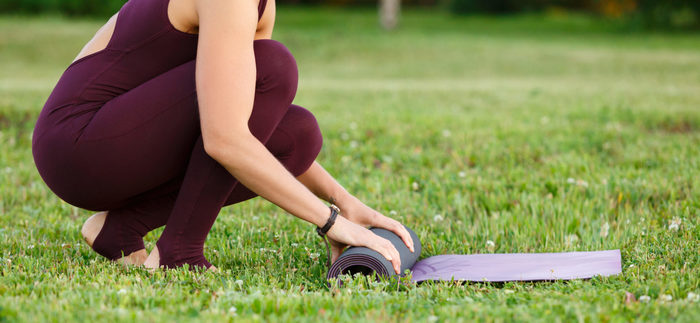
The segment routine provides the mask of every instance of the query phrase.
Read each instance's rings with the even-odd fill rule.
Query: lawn
[[[577,16],[517,16],[506,18],[455,18],[443,13],[420,10],[405,11],[401,28],[390,33],[378,30],[373,11],[280,8],[274,37],[287,45],[298,60],[301,80],[296,102],[314,112],[325,135],[320,162],[361,200],[413,228],[424,242],[423,257],[447,253],[553,252],[622,249],[623,273],[618,276],[566,282],[485,284],[429,283],[403,286],[369,282],[358,277],[340,289],[325,286],[324,247],[311,226],[259,198],[223,209],[207,241],[206,257],[223,271],[217,274],[195,274],[182,270],[151,273],[138,268],[125,268],[100,258],[83,243],[78,229],[91,212],[72,207],[54,196],[38,176],[31,156],[31,133],[39,111],[59,76],[102,22],[54,17],[0,16],[0,321],[84,321],[264,320],[305,321],[592,321],[700,321],[700,225],[700,35],[625,32],[615,25]],[[147,247],[153,247],[159,231],[147,235]],[[628,292],[640,301],[625,300]]]

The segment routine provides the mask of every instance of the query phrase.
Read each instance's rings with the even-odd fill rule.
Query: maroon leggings
[[[151,230],[167,225],[157,243],[161,266],[176,267],[186,264],[197,267],[211,267],[203,254],[204,242],[221,208],[257,196],[242,185],[204,151],[200,128],[195,83],[195,61],[190,61],[150,80],[109,101],[97,110],[74,140],[35,140],[33,147],[36,164],[44,180],[57,195],[72,205],[91,210],[109,210],[106,221],[93,246],[95,251],[112,260],[144,248],[142,237]],[[254,44],[257,72],[256,89],[253,110],[248,124],[251,132],[296,177],[309,169],[321,149],[322,137],[314,116],[304,108],[291,104],[296,92],[298,75],[294,58],[281,43],[270,40],[256,40]],[[45,123],[40,116],[35,134],[44,132]]]

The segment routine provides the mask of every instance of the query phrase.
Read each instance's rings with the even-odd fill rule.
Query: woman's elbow
[[[239,131],[215,132],[203,132],[202,136],[205,153],[215,160],[221,163],[225,159],[227,154],[229,154],[233,151],[239,151],[243,148],[244,144],[253,135],[246,129]]]
[[[208,139],[205,137],[203,137],[203,142],[204,150],[207,155],[215,160],[220,161],[220,157],[225,150],[224,145],[220,140]]]

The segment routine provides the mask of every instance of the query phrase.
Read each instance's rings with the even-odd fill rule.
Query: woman
[[[378,252],[391,261],[398,273],[400,266],[398,252],[388,241],[373,234],[365,226],[384,227],[397,233],[412,251],[412,239],[401,224],[368,207],[344,190],[315,160],[321,146],[322,138],[315,119],[309,111],[291,104],[296,92],[297,72],[295,60],[281,43],[270,40],[275,18],[274,0],[131,0],[100,29],[65,71],[40,114],[33,136],[33,154],[39,173],[52,191],[65,201],[80,208],[99,211],[85,222],[82,233],[89,245],[102,256],[130,264],[144,264],[147,268],[190,266],[194,268],[215,268],[203,256],[203,244],[221,208],[259,195],[298,217],[325,229],[331,241],[334,261],[346,245],[365,246]],[[150,254],[146,252],[142,238],[146,233],[164,225],[165,229]],[[330,218],[334,211],[317,197],[337,203],[341,214],[334,223]]]

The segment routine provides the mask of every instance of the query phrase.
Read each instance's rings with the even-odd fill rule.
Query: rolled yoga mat
[[[384,229],[372,228],[372,232],[388,240],[395,246],[401,257],[401,275],[409,268],[412,273],[412,280],[416,282],[431,280],[488,282],[586,279],[596,276],[609,276],[621,273],[621,258],[619,250],[596,251],[590,252],[538,253],[495,254],[455,255],[440,255],[417,261],[423,248],[415,232],[407,228],[413,240],[415,252],[411,253],[400,238],[392,232]],[[380,276],[387,277],[396,275],[390,262],[379,253],[366,247],[350,247],[342,253],[329,270],[327,279],[335,278],[340,275],[360,273],[366,275],[376,273]]]

